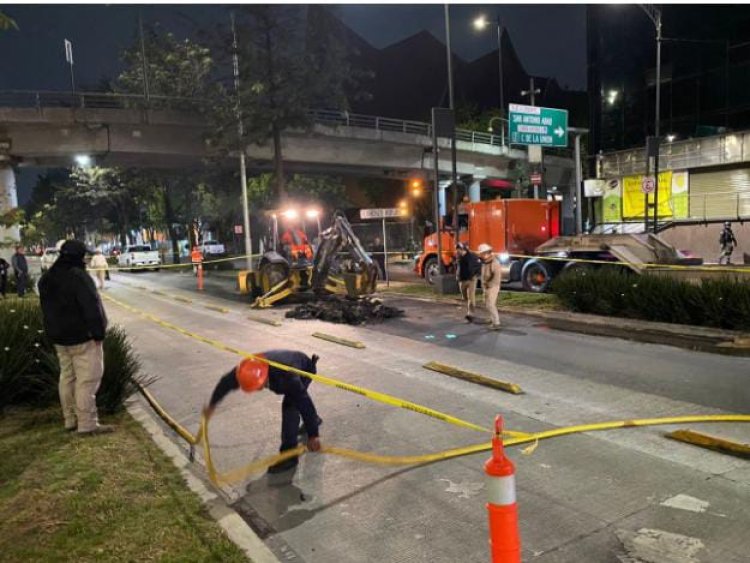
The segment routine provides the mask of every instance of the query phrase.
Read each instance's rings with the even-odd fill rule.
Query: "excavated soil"
[[[404,316],[403,310],[385,305],[381,300],[374,298],[366,298],[355,300],[333,296],[299,305],[286,313],[285,317],[303,320],[316,319],[339,324],[361,325],[361,324],[382,322],[388,319]]]

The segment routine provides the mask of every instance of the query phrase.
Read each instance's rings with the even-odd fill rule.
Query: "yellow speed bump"
[[[248,316],[247,318],[252,321],[271,326],[278,327],[282,325],[281,321],[254,316]]]
[[[437,362],[431,361],[424,365],[423,368],[438,372],[446,375],[480,385],[503,391],[514,394],[523,394],[523,390],[517,384],[487,377],[482,375]]]
[[[193,300],[185,297],[179,296],[173,296],[173,298],[174,300],[189,304],[193,304]]]
[[[229,309],[224,308],[222,307],[209,304],[204,304],[203,307],[210,310],[216,311],[221,313],[226,314],[230,312]]]
[[[313,337],[346,346],[359,349],[365,349],[365,344],[359,341],[355,341],[346,339],[332,335],[327,334],[318,332],[312,334]]]
[[[750,445],[737,442],[687,429],[682,429],[666,434],[667,438],[687,443],[701,447],[744,458],[750,458]]]
[[[167,294],[159,290],[151,290],[151,294],[152,293],[156,295],[163,296],[167,296]]]

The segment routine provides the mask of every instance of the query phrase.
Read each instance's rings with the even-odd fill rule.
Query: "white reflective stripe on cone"
[[[487,483],[488,498],[487,496],[488,503],[501,506],[514,504],[516,500],[515,479],[514,475],[503,477],[497,477],[487,476]]]

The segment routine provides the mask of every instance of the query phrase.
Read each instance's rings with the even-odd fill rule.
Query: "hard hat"
[[[485,243],[483,243],[479,245],[478,249],[478,253],[483,254],[483,253],[492,252],[492,247]]]
[[[727,220],[724,224],[725,227],[730,227],[731,225],[732,224],[728,221]]]
[[[242,390],[246,392],[252,392],[260,390],[265,386],[268,376],[268,363],[257,358],[245,358],[239,364],[235,370],[235,374],[238,382]]]

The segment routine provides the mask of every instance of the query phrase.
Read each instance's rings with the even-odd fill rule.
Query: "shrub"
[[[603,267],[598,269],[574,270],[563,274],[553,281],[552,289],[566,308],[577,312],[633,318],[654,321],[715,327],[736,330],[750,330],[750,282],[737,282],[730,279],[706,280],[699,284],[693,284],[671,278],[652,275],[637,275],[618,267]]]
[[[35,406],[47,406],[58,401],[59,364],[52,344],[44,333],[39,301],[33,298],[0,300],[0,383],[0,413],[6,406],[23,404]],[[105,371],[97,397],[97,403],[102,413],[111,414],[123,408],[126,399],[136,392],[138,384],[145,385],[151,382],[140,373],[140,365],[123,330],[118,327],[111,327],[107,332],[104,343]]]

